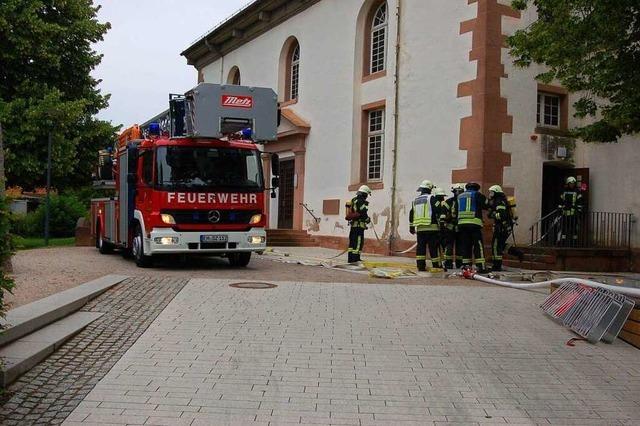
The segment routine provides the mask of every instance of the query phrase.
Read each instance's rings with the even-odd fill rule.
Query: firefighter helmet
[[[566,179],[566,184],[576,184],[577,182],[576,178],[572,176],[571,176]]]
[[[446,193],[444,189],[439,187],[438,186],[435,190],[434,194],[437,196],[446,196]]]
[[[371,195],[372,194],[372,190],[366,185],[362,185],[358,190],[358,192],[363,193],[367,195]]]
[[[498,185],[494,185],[489,188],[490,193],[491,192],[498,193],[503,193],[502,187]]]
[[[425,180],[423,181],[422,181],[419,187],[419,189],[426,189],[430,190],[434,188],[434,184],[429,180]]]
[[[451,190],[452,192],[459,191],[464,191],[465,189],[465,185],[462,183],[455,183],[451,186]]]
[[[465,185],[465,189],[468,190],[472,190],[476,191],[480,190],[481,185],[475,182],[469,182]]]

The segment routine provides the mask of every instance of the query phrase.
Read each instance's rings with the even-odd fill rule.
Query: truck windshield
[[[192,147],[169,147],[165,146],[157,148],[157,184],[160,188],[169,190],[180,189],[229,189],[251,191],[263,191],[263,181],[260,155],[259,151],[230,148]]]

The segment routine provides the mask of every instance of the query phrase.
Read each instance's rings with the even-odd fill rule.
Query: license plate
[[[201,243],[220,243],[227,242],[228,240],[228,236],[226,235],[201,235],[200,239]]]

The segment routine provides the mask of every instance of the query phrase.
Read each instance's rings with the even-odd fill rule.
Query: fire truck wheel
[[[144,268],[152,266],[152,257],[144,254],[144,248],[142,231],[140,225],[136,226],[132,244],[132,253],[134,257],[136,265],[140,267]]]
[[[98,228],[97,231],[96,246],[98,249],[100,254],[111,254],[113,251],[114,247],[111,243],[104,241],[100,228]]]
[[[228,254],[228,258],[231,265],[231,266],[236,267],[246,267],[249,263],[251,258],[251,254],[250,252],[244,253],[245,252],[241,253],[232,253]]]

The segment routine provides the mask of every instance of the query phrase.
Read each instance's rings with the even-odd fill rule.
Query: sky
[[[101,22],[110,22],[112,27],[102,42],[95,45],[95,50],[104,55],[102,62],[93,72],[94,77],[102,80],[100,87],[103,93],[111,94],[110,106],[98,114],[99,118],[126,127],[144,122],[168,108],[168,93],[183,93],[197,84],[197,72],[194,67],[187,65],[186,59],[179,54],[216,25],[247,4],[250,0],[95,0],[94,4],[102,6],[98,16]]]

